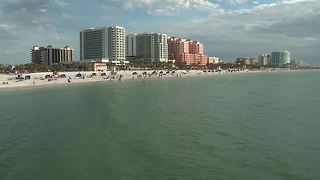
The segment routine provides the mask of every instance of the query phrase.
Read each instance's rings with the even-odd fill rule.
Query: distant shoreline
[[[144,80],[157,79],[178,78],[189,77],[206,76],[234,74],[252,73],[273,72],[293,72],[292,70],[288,71],[261,71],[263,70],[255,71],[250,71],[246,70],[244,71],[228,72],[227,70],[223,70],[219,73],[220,72],[213,72],[209,71],[205,72],[202,70],[192,70],[188,71],[184,70],[172,70],[168,72],[167,70],[136,70],[138,71],[130,70],[125,71],[118,71],[115,75],[111,75],[111,71],[101,72],[88,71],[80,72],[59,72],[59,76],[63,74],[67,77],[63,78],[58,78],[58,76],[46,79],[45,78],[46,75],[53,75],[53,72],[32,73],[28,74],[23,74],[22,77],[30,76],[30,79],[20,81],[15,79],[18,75],[0,75],[0,89],[7,88],[35,87],[48,87],[57,85],[76,84],[90,83],[103,82],[109,83],[130,80]],[[76,77],[78,74],[81,74],[81,77]],[[94,72],[96,76],[91,77]],[[296,71],[306,71],[304,70],[293,70]],[[100,76],[104,74],[106,76]],[[67,80],[70,79],[70,82]]]

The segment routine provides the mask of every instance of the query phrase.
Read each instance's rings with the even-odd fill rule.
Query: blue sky
[[[185,0],[67,0],[0,0],[0,63],[8,63],[13,64],[30,62],[30,50],[33,45],[52,45],[56,47],[70,46],[75,49],[75,59],[79,59],[79,32],[87,28],[94,27],[119,25],[125,27],[128,33],[153,32],[165,33],[171,36],[183,37],[201,41],[205,46],[205,52],[210,56],[219,56],[226,61],[232,60],[237,57],[256,57],[261,53],[269,53],[273,51],[279,51],[290,50],[293,59],[303,59],[308,63],[320,63],[318,52],[320,48],[320,0],[314,0]]]

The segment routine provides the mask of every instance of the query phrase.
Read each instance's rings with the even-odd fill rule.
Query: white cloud
[[[123,0],[122,4],[124,9],[127,10],[133,10],[137,8],[141,8],[143,7],[147,9],[148,14],[156,16],[166,16],[175,15],[179,13],[180,11],[190,9],[194,9],[198,11],[202,11],[210,13],[220,13],[224,11],[218,6],[220,5],[216,4],[215,4],[207,0],[134,0],[126,1],[128,0]]]
[[[280,1],[284,4],[293,4],[305,2],[314,2],[319,0],[282,0]]]
[[[237,10],[218,15],[183,23],[175,24],[162,31],[175,36],[181,36],[198,40],[203,41],[206,46],[206,52],[210,55],[220,55],[226,59],[232,59],[238,56],[252,56],[254,57],[260,53],[275,51],[279,51],[288,49],[292,52],[293,58],[303,59],[313,61],[317,60],[317,53],[320,46],[320,35],[319,31],[320,27],[320,1],[304,0],[292,0],[289,4],[287,0],[281,2],[258,5],[250,9]]]
[[[230,4],[234,5],[246,3],[248,0],[228,0]]]
[[[95,25],[107,25],[111,23],[117,23],[128,28],[128,32],[135,32],[154,31],[166,33],[171,36],[183,37],[201,41],[205,44],[205,48],[208,55],[216,55],[228,60],[238,56],[251,56],[276,50],[290,50],[295,58],[309,60],[314,62],[318,60],[318,52],[320,48],[320,22],[320,0],[279,0],[266,4],[261,1],[248,0],[245,4],[254,7],[247,9],[238,9],[245,6],[240,4],[232,6],[235,10],[223,11],[223,7],[212,2],[224,4],[227,0],[111,0],[105,0],[105,7],[99,3],[100,9],[95,7],[95,13],[91,13],[93,8],[81,9],[83,5],[73,8],[79,12],[84,11],[87,16],[76,17],[69,11],[64,11],[64,6],[78,1],[64,0],[1,0],[0,11],[0,51],[5,53],[0,54],[0,60],[4,61],[23,62],[30,62],[30,48],[33,44],[44,45],[51,44],[57,47],[68,45],[76,49],[74,54],[78,53],[79,30]],[[122,11],[124,9],[142,11],[155,16],[172,15],[177,15],[185,10],[193,16],[194,11],[206,12],[207,17],[186,21],[167,21],[163,18],[164,22],[159,22],[159,26],[153,27],[137,18],[130,23],[126,19],[128,15],[134,15],[135,13]],[[13,53],[10,49],[19,49],[20,53]],[[93,5],[89,1],[86,6]],[[162,17],[153,17],[158,20]],[[172,26],[167,23],[172,22]],[[97,19],[101,19],[100,23]]]
[[[1,29],[4,30],[10,30],[14,29],[15,25],[3,23],[0,23],[0,31]]]
[[[60,21],[58,25],[54,23],[52,17],[56,17],[60,16],[62,2],[67,2],[62,0],[57,1],[31,0],[1,0],[0,11],[0,52],[6,52],[1,54],[0,55],[0,63],[30,63],[30,49],[33,44],[46,45],[50,44],[58,46],[62,44],[67,45],[73,42],[72,38],[67,39],[62,37],[69,37],[73,34],[71,33],[60,32],[67,29],[61,28],[57,28],[62,26],[64,21]],[[61,3],[59,5],[55,3],[55,2]],[[78,37],[76,33],[74,37]],[[72,20],[68,25],[72,23]],[[70,28],[66,30],[70,31]]]
[[[59,5],[60,6],[64,6],[69,5],[68,0],[54,0],[55,4]]]

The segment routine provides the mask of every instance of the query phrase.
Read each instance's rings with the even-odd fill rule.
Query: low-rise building
[[[99,61],[97,62],[93,62],[94,71],[107,71],[108,67],[106,62],[103,62]]]
[[[242,65],[256,65],[256,58],[236,58],[235,64],[236,63]]]
[[[221,61],[219,57],[209,57],[208,59],[208,63],[211,64],[217,64],[221,63]]]

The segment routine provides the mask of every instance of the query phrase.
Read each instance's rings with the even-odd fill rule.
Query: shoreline
[[[298,72],[296,71],[249,71],[229,72],[225,70],[218,72],[205,72],[202,70],[174,70],[170,71],[164,70],[136,70],[138,71],[130,70],[125,71],[118,71],[116,75],[111,75],[111,71],[101,72],[88,71],[78,72],[59,72],[59,75],[65,74],[65,78],[58,78],[56,75],[52,78],[43,78],[47,75],[52,75],[52,72],[33,73],[27,74],[23,74],[22,77],[30,76],[30,79],[20,81],[15,79],[18,75],[0,75],[0,89],[10,89],[28,87],[32,87],[36,88],[41,87],[47,87],[59,85],[66,85],[90,83],[102,83],[100,82],[112,83],[130,80],[153,80],[173,78],[177,78],[209,76],[227,75],[231,75],[253,73],[257,73],[284,72]],[[97,76],[91,76],[94,72]],[[81,74],[81,77],[75,77],[80,74]],[[303,70],[297,70],[300,71],[305,71]],[[7,83],[9,84],[2,84]]]

